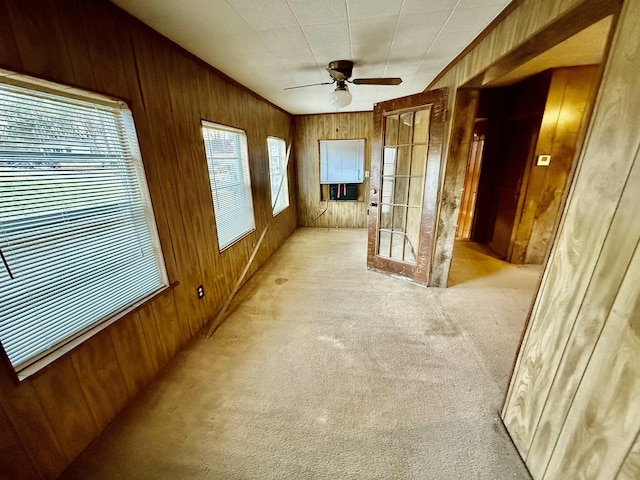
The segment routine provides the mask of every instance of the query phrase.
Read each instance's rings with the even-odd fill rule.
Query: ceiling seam
[[[347,18],[347,25],[349,40],[349,44],[350,60],[353,60],[353,46],[351,28],[351,24],[348,0],[344,0]]]
[[[225,2],[237,15],[247,26],[252,32],[259,36],[258,33],[241,13],[241,12],[232,5],[229,1],[230,0],[225,0]],[[262,43],[262,38],[260,38],[260,39]]]
[[[319,66],[318,60],[314,51],[310,44],[305,30],[298,16],[295,11],[291,5],[290,0],[286,0],[287,5],[295,19],[301,31],[302,31],[305,42],[314,59],[314,61],[320,72],[325,71]]]
[[[406,0],[402,0],[402,2],[397,18],[392,39],[390,43],[385,62],[385,65],[383,73],[383,77],[387,75],[388,71],[388,67],[389,61],[398,30],[399,23],[405,4]]]
[[[415,70],[414,74],[410,77],[409,81],[411,81],[415,75],[419,70],[427,58],[430,54],[435,44],[443,31],[456,10],[462,0],[458,0],[448,16],[441,26],[436,35],[429,48]]]

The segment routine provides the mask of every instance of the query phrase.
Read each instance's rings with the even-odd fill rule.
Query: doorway
[[[510,263],[542,265],[550,249],[581,144],[582,136],[596,92],[612,19],[610,15],[545,53],[486,85],[480,88],[476,120],[486,122],[482,156],[479,162],[471,159],[477,153],[471,147],[464,189],[473,188],[474,168],[481,164],[472,213],[468,214],[469,201],[464,190],[456,233],[456,245],[468,241],[480,244],[486,253]],[[582,51],[575,45],[589,41],[590,56],[582,55],[581,65],[573,64],[570,52]],[[454,248],[453,262],[459,250]]]

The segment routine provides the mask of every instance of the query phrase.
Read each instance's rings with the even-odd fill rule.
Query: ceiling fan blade
[[[402,79],[397,77],[393,78],[362,78],[352,79],[351,83],[359,85],[398,85],[402,83]]]
[[[284,90],[289,90],[293,89],[302,88],[320,85],[329,85],[335,83],[333,82],[324,82],[320,83],[316,83],[312,84],[304,85],[297,86],[284,88]]]

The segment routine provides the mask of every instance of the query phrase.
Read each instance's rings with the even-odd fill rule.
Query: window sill
[[[21,382],[41,371],[53,363],[60,358],[70,353],[80,345],[126,316],[138,311],[146,305],[178,286],[179,282],[177,281],[161,288],[137,302],[105,319],[98,324],[90,326],[85,331],[81,332],[76,336],[70,339],[64,344],[28,365],[21,368],[17,371],[14,370],[17,382]]]

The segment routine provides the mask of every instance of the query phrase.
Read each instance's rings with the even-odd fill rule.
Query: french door
[[[434,235],[443,142],[446,101],[446,90],[436,90],[379,103],[374,108],[374,125],[375,131],[371,165],[368,248],[367,262],[368,268],[407,278],[415,282],[428,285],[432,261]]]

